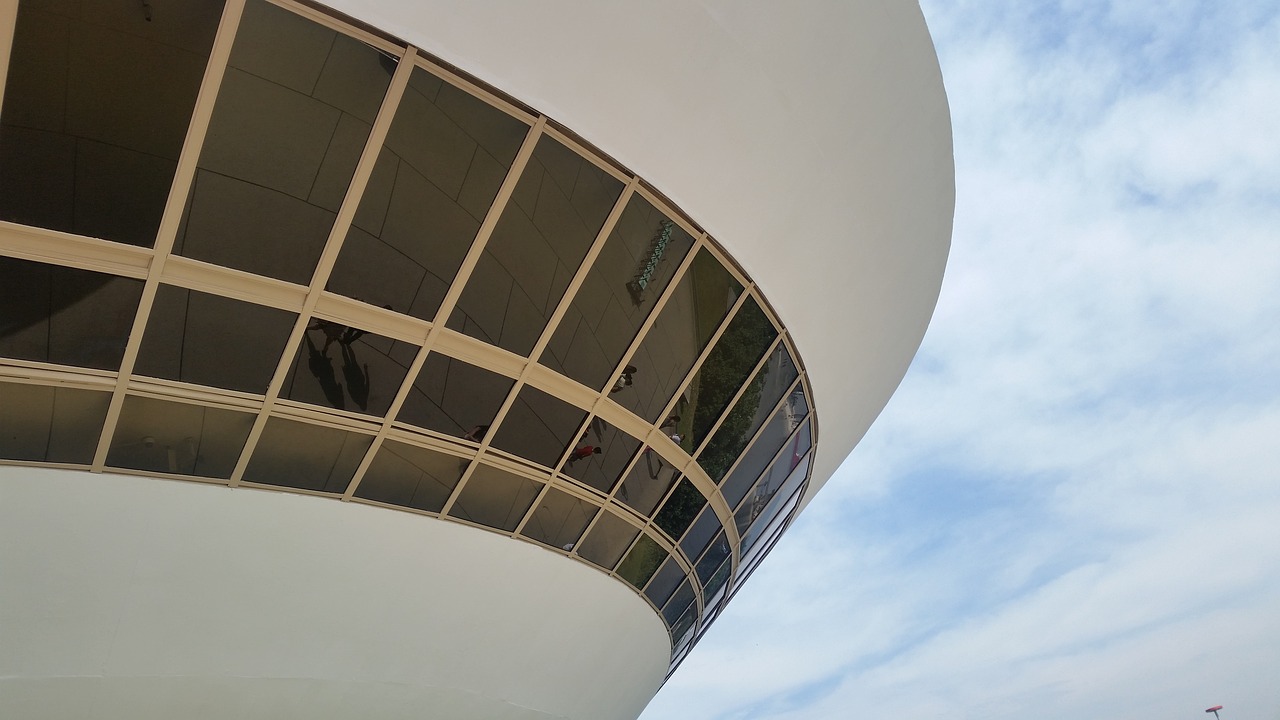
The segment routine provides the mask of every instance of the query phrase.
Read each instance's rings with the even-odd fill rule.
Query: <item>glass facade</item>
[[[422,56],[410,61],[334,19],[323,23],[282,3],[248,0],[238,25],[219,35],[221,4],[194,0],[131,8],[20,0],[0,135],[0,462],[37,463],[306,492],[468,523],[565,554],[631,585],[666,622],[680,657],[742,580],[740,557],[757,560],[785,526],[807,482],[815,437],[803,372],[782,322],[716,244],[606,157]],[[57,247],[92,248],[91,259],[55,253],[34,258],[12,237],[47,229]],[[202,88],[209,57],[229,57],[219,86]],[[183,148],[192,122],[207,124],[202,146]]]

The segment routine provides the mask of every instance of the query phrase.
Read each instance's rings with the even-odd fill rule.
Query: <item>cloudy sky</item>
[[[933,324],[906,379],[877,424],[643,716],[643,720],[896,718],[1203,719],[1205,707],[1224,704],[1223,720],[1280,720],[1280,1],[925,0],[921,3],[938,48],[954,121],[958,196],[951,258]]]

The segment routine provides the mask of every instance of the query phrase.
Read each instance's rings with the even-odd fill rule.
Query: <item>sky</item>
[[[1203,718],[1209,706],[1223,705],[1222,720],[1280,720],[1280,1],[924,0],[921,5],[937,47],[954,123],[957,199],[952,249],[936,312],[918,355],[880,419],[644,713],[642,720],[828,720],[845,717],[1051,720],[1097,716],[1159,720]]]

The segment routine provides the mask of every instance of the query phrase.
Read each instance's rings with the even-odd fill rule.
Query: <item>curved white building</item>
[[[918,6],[899,0],[791,4],[334,0],[331,7],[291,0],[174,0],[143,2],[0,1],[0,641],[0,718],[634,718],[883,408],[914,354],[932,312],[948,251],[954,193],[949,119],[937,61]]]

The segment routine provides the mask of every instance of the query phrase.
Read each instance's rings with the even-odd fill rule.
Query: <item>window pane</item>
[[[616,498],[645,516],[650,516],[680,476],[678,472],[658,454],[646,448],[640,455],[632,469],[617,491]]]
[[[553,547],[568,551],[572,549],[599,508],[590,503],[553,488],[547,492],[520,534]]]
[[[245,10],[210,123],[184,221],[173,251],[185,256],[301,284],[309,283],[396,65],[395,60],[362,43],[261,0],[250,0]]]
[[[695,605],[689,604],[685,609],[679,620],[671,625],[671,636],[673,639],[673,647],[679,652],[692,636],[697,615]]]
[[[685,580],[663,608],[663,616],[669,626],[674,625],[676,621],[694,602],[695,594],[689,581]]]
[[[755,433],[768,419],[774,408],[791,386],[799,374],[784,346],[780,344],[766,363],[751,381],[750,385],[722,423],[706,447],[699,453],[698,462],[714,481],[720,481]]]
[[[699,557],[715,535],[722,527],[719,518],[709,505],[702,510],[698,518],[680,542],[681,548],[688,558],[695,559]]]
[[[478,442],[483,438],[514,383],[512,379],[480,368],[442,354],[433,352],[428,355],[397,417],[399,421],[456,437],[463,437]]]
[[[432,321],[527,133],[529,126],[419,68],[414,70],[328,285],[329,290]]]
[[[539,142],[472,275],[447,326],[524,356],[529,354],[622,191],[622,183],[554,139],[545,135]]]
[[[153,245],[224,3],[214,0],[172,0],[145,7],[137,3],[61,3],[24,0],[19,6],[0,127],[0,219],[149,247]]]
[[[161,284],[148,321],[135,370],[137,374],[261,394],[265,392],[278,365],[296,318],[294,313]]]
[[[789,396],[785,404],[777,410],[765,426],[758,437],[742,456],[737,465],[721,486],[722,493],[731,508],[739,504],[774,457],[791,438],[793,431],[808,414],[808,406],[802,390],[798,389]]]
[[[543,484],[487,465],[479,465],[463,487],[448,515],[505,531],[511,531],[516,528],[537,496]]]
[[[0,457],[16,460],[91,464],[111,397],[110,393],[75,389],[0,382]]]
[[[354,493],[356,497],[440,513],[469,462],[465,459],[390,440],[383,443]]]
[[[779,492],[783,492],[784,499],[804,479],[808,464],[808,453],[810,446],[809,424],[805,424],[796,434],[787,447],[772,465],[761,477],[738,509],[736,515],[736,521],[740,535],[746,532],[748,525],[763,512],[764,508]],[[784,492],[783,486],[788,486]]]
[[[658,608],[662,608],[671,595],[685,578],[685,573],[673,556],[669,556],[645,589],[645,594]]]
[[[637,193],[631,199],[540,359],[541,363],[595,389],[602,389],[694,242],[693,238]]]
[[[216,478],[230,478],[255,418],[253,414],[134,396],[127,396],[124,402],[106,462],[108,466]]]
[[[658,543],[646,535],[641,535],[617,570],[618,575],[638,589],[642,589],[668,554]]]
[[[767,525],[763,522],[753,527],[743,541],[743,554],[742,565],[745,569],[741,577],[748,577],[763,558],[772,548],[781,534],[791,513],[798,503],[802,493],[797,492],[779,506],[771,521]],[[735,591],[742,584],[738,581],[735,585]]]
[[[607,570],[613,569],[639,532],[637,528],[614,514],[606,512],[597,521],[595,525],[577,548],[577,555]]]
[[[610,491],[641,444],[639,440],[630,436],[597,417],[592,420],[579,440],[561,472],[605,493]]]
[[[709,251],[703,250],[698,255],[665,306],[639,348],[629,361],[628,370],[615,379],[610,397],[650,422],[656,422],[664,407],[677,391],[698,357],[742,291],[742,287]]]
[[[719,599],[717,595],[724,587],[728,580],[731,572],[732,562],[727,556],[720,566],[706,583],[704,587],[704,597],[711,598],[707,603],[709,608],[713,608],[716,603]]]
[[[710,546],[705,555],[695,564],[695,570],[700,582],[708,585],[713,574],[730,556],[731,550],[725,534],[721,532]]]
[[[0,257],[0,356],[116,371],[122,359],[143,287],[143,281],[10,258]]]
[[[372,441],[371,436],[275,417],[268,420],[244,475],[244,481],[250,482],[343,494]]]
[[[573,441],[587,414],[582,410],[527,385],[522,390],[500,426],[492,443],[494,447],[548,467],[554,467],[569,444]]]
[[[684,392],[683,400],[676,410],[683,415],[691,417],[691,428],[682,434],[682,446],[690,453],[701,444],[715,423],[726,410],[731,399],[746,382],[751,372],[776,336],[777,331],[754,299],[750,297],[731,321]],[[678,423],[677,427],[683,430],[683,423]]]
[[[330,321],[315,319],[308,328],[281,391],[281,396],[301,402],[383,417],[401,386],[418,348],[412,345]]]
[[[742,539],[743,553],[749,550],[764,531],[766,526],[778,518],[788,500],[798,491],[808,476],[810,456],[806,456],[803,462],[797,464],[785,481],[771,489],[767,488],[760,495],[750,498],[755,502],[748,502],[739,510],[736,518]],[[765,496],[768,500],[762,501]]]
[[[701,492],[696,489],[691,482],[686,479],[681,481],[654,520],[655,524],[662,529],[672,538],[680,538],[705,505],[706,501]]]

